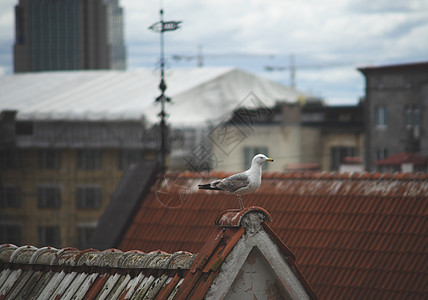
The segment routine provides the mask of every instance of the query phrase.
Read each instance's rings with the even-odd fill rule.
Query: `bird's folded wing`
[[[217,184],[216,185],[217,187],[224,191],[230,192],[232,193],[242,188],[247,186],[249,184],[249,180],[248,176],[242,173],[239,173],[226,178],[222,180]]]

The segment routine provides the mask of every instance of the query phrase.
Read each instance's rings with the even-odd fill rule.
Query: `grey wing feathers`
[[[248,185],[249,184],[249,180],[247,175],[242,173],[239,173],[226,178],[217,182],[215,182],[215,186],[219,188],[224,191],[230,192],[234,192]]]

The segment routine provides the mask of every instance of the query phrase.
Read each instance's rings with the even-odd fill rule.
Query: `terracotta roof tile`
[[[428,286],[421,283],[428,273],[424,268],[428,260],[428,255],[426,250],[428,227],[428,174],[412,174],[358,173],[343,174],[323,172],[319,173],[264,173],[262,185],[257,193],[242,196],[246,207],[260,206],[269,211],[273,219],[271,227],[293,252],[302,271],[313,286],[320,299],[369,299],[384,298],[401,299],[405,298],[424,299],[428,293]],[[236,196],[215,192],[197,190],[197,184],[230,175],[216,172],[200,174],[187,172],[166,175],[175,185],[166,190],[164,185],[158,190],[153,188],[142,203],[129,229],[125,234],[119,246],[122,250],[139,249],[149,251],[160,249],[170,252],[184,250],[197,253],[209,235],[214,233],[212,226],[219,211],[237,206]],[[177,206],[170,208],[158,198],[156,192],[165,192],[166,197],[179,196]],[[188,191],[183,195],[180,191],[180,186]]]
[[[165,296],[174,295],[196,256],[186,252],[178,252],[171,254],[160,251],[145,253],[138,251],[130,251],[125,253],[116,249],[109,249],[101,252],[93,249],[89,249],[81,251],[73,248],[56,249],[50,247],[38,248],[31,246],[18,247],[10,244],[0,245],[0,298],[15,299],[51,299],[94,299],[98,297],[112,299],[135,297],[135,298],[154,299],[161,293]]]
[[[404,151],[390,156],[384,159],[378,160],[373,163],[375,165],[400,165],[404,163],[412,163],[416,165],[426,165],[428,161],[426,158],[417,155],[409,152]]]
[[[279,238],[266,223],[271,221],[270,214],[265,210],[259,207],[249,207],[243,210],[235,209],[223,211],[217,215],[215,223],[218,228],[214,231],[201,248],[176,296],[179,299],[202,299],[211,287],[217,275],[220,271],[223,262],[238,242],[243,237],[245,230],[242,223],[247,214],[257,213],[263,215],[262,226],[272,239],[277,246],[287,258],[287,262],[295,273],[301,283],[311,299],[317,299],[311,287],[304,277],[299,268],[294,261],[295,257],[288,248]]]
[[[265,210],[263,208],[251,206],[243,209],[232,209],[220,212],[217,216],[214,223],[216,226],[227,227],[241,227],[241,222],[244,216],[248,213],[254,211],[256,208],[258,212],[262,212],[264,215],[266,221],[270,222],[272,219],[269,213]]]

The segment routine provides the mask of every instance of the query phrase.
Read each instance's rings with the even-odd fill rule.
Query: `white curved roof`
[[[160,94],[159,86],[160,78],[159,72],[146,69],[126,71],[83,71],[49,72],[17,74],[0,76],[0,110],[18,110],[17,119],[44,120],[48,119],[57,120],[138,120],[144,117],[150,122],[157,122],[160,106],[153,103]],[[235,68],[192,68],[190,69],[176,69],[166,72],[166,82],[167,86],[166,95],[172,99],[172,103],[166,105],[166,112],[170,115],[168,121],[174,124],[193,124],[224,117],[251,93],[260,99],[265,105],[270,106],[277,101],[285,101],[294,102],[303,94],[280,84]]]

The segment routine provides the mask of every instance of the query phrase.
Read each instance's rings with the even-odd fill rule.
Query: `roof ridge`
[[[252,206],[242,209],[230,209],[221,211],[217,216],[214,225],[221,227],[241,227],[241,222],[244,217],[249,213],[253,213],[257,212],[263,214],[263,221],[268,222],[272,221],[272,218],[268,211],[260,207],[256,206]]]
[[[264,179],[307,179],[330,180],[334,179],[337,180],[380,180],[384,179],[397,180],[428,180],[428,173],[417,172],[413,173],[393,173],[387,172],[383,173],[379,172],[347,172],[341,173],[334,171],[311,172],[305,171],[293,171],[291,172],[264,172],[262,175]],[[199,178],[222,178],[235,174],[232,172],[215,171],[209,172],[193,172],[189,171],[181,172],[174,171],[172,172],[168,172],[164,175],[167,177]]]
[[[26,245],[19,247],[12,244],[2,244],[0,247],[0,263],[7,265],[31,265],[36,266],[41,265],[47,267],[84,267],[128,269],[148,269],[152,270],[163,269],[188,269],[197,255],[186,251],[179,251],[172,253],[168,253],[158,250],[146,253],[138,250],[132,250],[125,252],[118,249],[112,248],[102,251],[90,248],[91,249],[80,250],[73,248],[67,248],[57,249],[53,247],[48,247],[38,248],[30,245]]]

